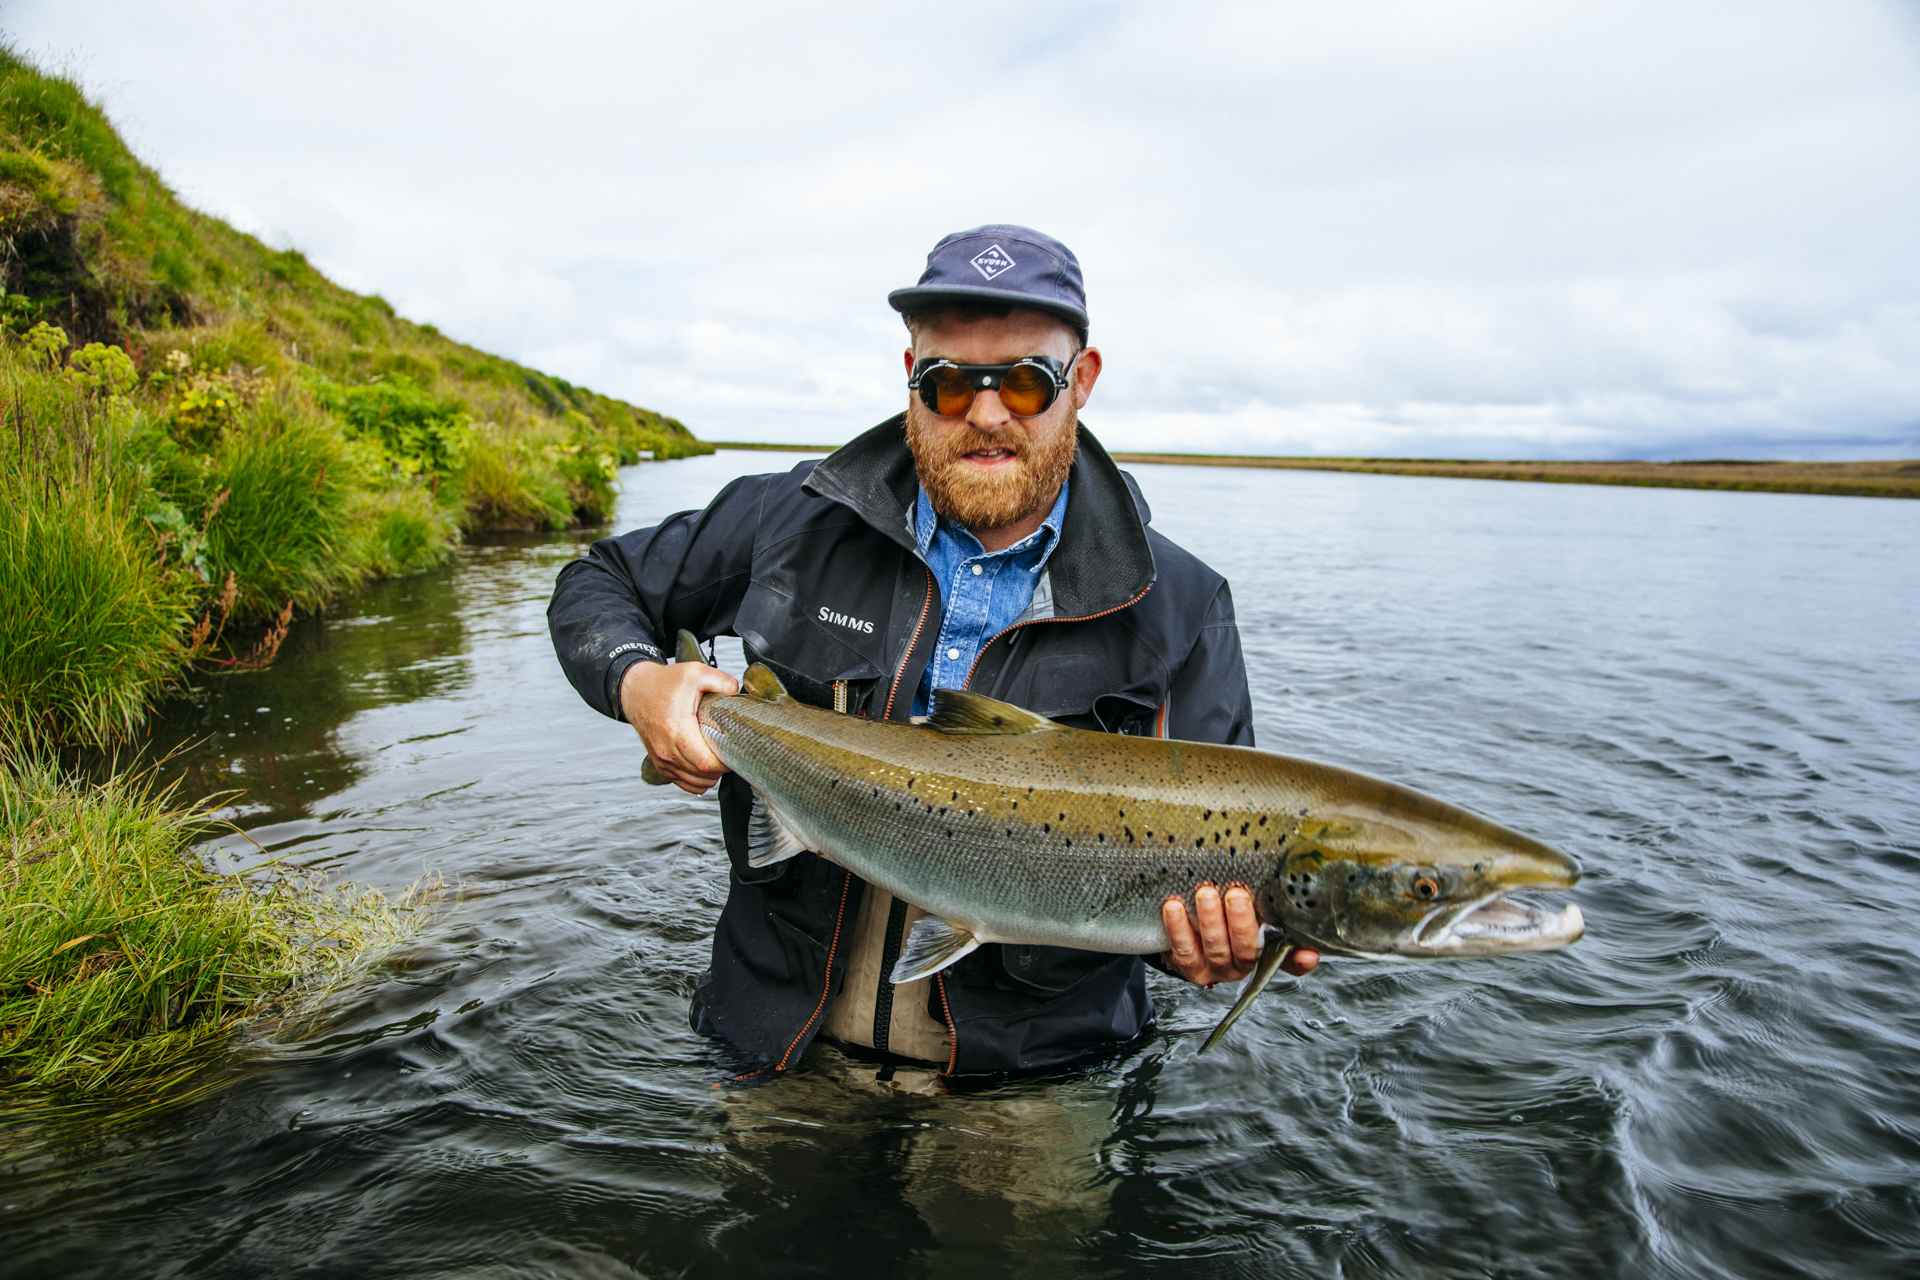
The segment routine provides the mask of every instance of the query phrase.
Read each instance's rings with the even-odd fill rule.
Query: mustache
[[[954,461],[976,451],[1002,448],[1021,461],[1027,461],[1032,451],[1032,443],[1023,431],[985,432],[968,427],[939,442],[937,458],[942,462]]]

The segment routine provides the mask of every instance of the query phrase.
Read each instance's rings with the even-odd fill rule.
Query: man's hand
[[[661,776],[693,795],[702,794],[712,787],[728,769],[709,748],[696,718],[701,696],[708,691],[728,695],[738,692],[738,681],[715,667],[689,661],[670,665],[642,661],[634,664],[624,673],[620,688],[621,711],[634,728]]]
[[[1194,893],[1198,919],[1190,922],[1183,898],[1176,895],[1165,898],[1161,914],[1172,946],[1165,959],[1184,977],[1197,984],[1209,986],[1246,977],[1254,969],[1262,950],[1262,929],[1255,913],[1252,894],[1244,885],[1230,885],[1224,895],[1211,883],[1202,883]],[[1285,972],[1298,976],[1313,970],[1321,960],[1318,951],[1298,948],[1280,965]]]

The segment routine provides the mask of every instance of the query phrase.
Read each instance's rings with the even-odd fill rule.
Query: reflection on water
[[[392,888],[437,870],[462,892],[433,936],[232,1088],[147,1126],[0,1172],[0,1252],[15,1273],[432,1275],[1157,1274],[1736,1276],[1910,1274],[1920,1253],[1920,1029],[1912,903],[1920,891],[1920,503],[1143,466],[1137,472],[1160,525],[1235,582],[1262,744],[1381,773],[1474,807],[1580,855],[1589,938],[1567,953],[1426,967],[1332,960],[1308,979],[1279,982],[1213,1055],[1193,1052],[1233,996],[1154,978],[1161,1034],[1130,1055],[1062,1076],[942,1089],[911,1071],[885,1075],[822,1047],[793,1076],[745,1093],[714,1089],[727,1065],[684,1021],[726,883],[713,801],[639,786],[632,732],[588,713],[555,669],[542,616],[552,577],[588,536],[519,537],[470,546],[443,572],[379,587],[295,631],[272,671],[209,680],[157,733],[195,793],[239,790],[230,812],[266,849]],[[792,462],[776,455],[728,455],[628,470],[622,528],[704,501],[731,475]]]

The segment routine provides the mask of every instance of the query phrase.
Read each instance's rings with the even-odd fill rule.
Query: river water
[[[193,790],[242,789],[229,813],[266,850],[393,890],[437,872],[458,894],[379,979],[341,998],[304,1042],[276,1046],[211,1098],[0,1165],[0,1269],[9,1275],[320,1276],[1255,1275],[1390,1277],[1913,1275],[1920,1272],[1920,930],[1920,503],[1202,468],[1137,467],[1160,528],[1228,575],[1235,588],[1262,744],[1403,780],[1557,844],[1583,860],[1587,939],[1558,954],[1400,967],[1341,960],[1273,987],[1214,1054],[1194,1053],[1233,997],[1151,975],[1161,1031],[1129,1054],[1076,1072],[951,1090],[908,1071],[888,1080],[826,1052],[762,1090],[718,1090],[723,1061],[684,1021],[726,883],[713,801],[640,786],[634,735],[580,705],[556,669],[542,613],[554,574],[592,535],[503,538],[466,547],[443,572],[379,586],[297,629],[273,670],[216,681],[169,717],[160,741],[199,740],[177,764]],[[702,503],[732,476],[791,463],[777,454],[729,454],[627,470],[618,528]],[[214,852],[258,858],[231,835]]]

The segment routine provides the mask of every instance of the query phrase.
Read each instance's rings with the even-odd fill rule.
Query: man
[[[918,285],[889,295],[910,330],[908,408],[816,464],[734,482],[704,510],[599,543],[561,573],[548,614],[557,652],[572,684],[595,709],[633,724],[660,774],[695,795],[718,783],[732,885],[692,1014],[695,1028],[727,1041],[759,1070],[788,1070],[815,1036],[961,1072],[1051,1067],[1131,1040],[1151,1024],[1140,958],[1045,947],[986,946],[932,979],[895,987],[885,979],[917,910],[817,857],[752,869],[744,856],[752,790],[711,754],[694,716],[702,694],[735,692],[734,678],[698,663],[664,665],[678,630],[740,636],[749,660],[767,663],[797,698],[853,714],[899,719],[927,712],[933,688],[968,688],[1085,729],[1251,745],[1250,698],[1226,581],[1152,530],[1144,498],[1078,421],[1104,363],[1086,342],[1088,321],[1079,263],[1061,242],[1023,227],[993,225],[947,236],[933,249]],[[1246,887],[1199,885],[1194,920],[1175,896],[1162,909],[1172,946],[1159,965],[1203,985],[1245,977],[1260,954],[1260,932]],[[1291,971],[1309,970],[1319,957],[1298,952]]]

